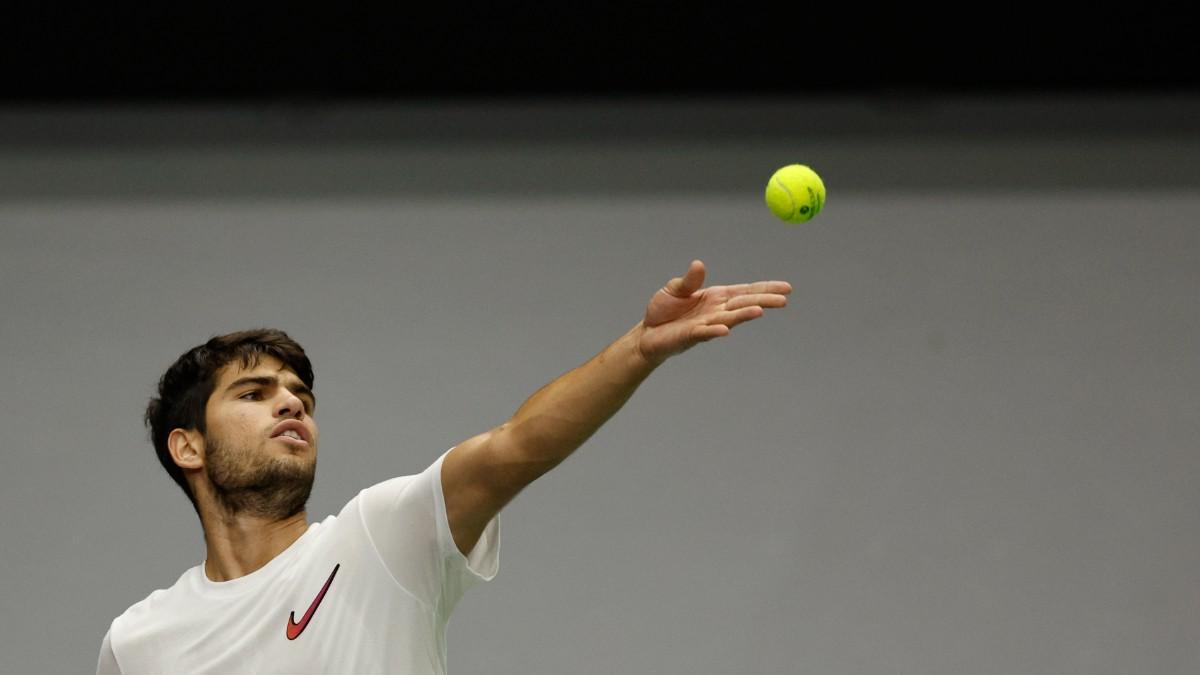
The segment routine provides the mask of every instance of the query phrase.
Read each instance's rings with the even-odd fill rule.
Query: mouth
[[[296,421],[289,420],[278,425],[273,432],[271,438],[291,445],[306,446],[311,445],[311,440],[308,430],[300,423]]]
[[[273,437],[273,440],[278,440],[284,442],[285,444],[299,446],[303,447],[308,446],[307,442],[294,436],[288,435],[282,435]]]

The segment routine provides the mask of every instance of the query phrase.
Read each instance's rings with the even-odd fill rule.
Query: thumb
[[[702,287],[705,277],[706,270],[704,263],[700,260],[693,260],[690,265],[688,270],[683,277],[677,277],[668,282],[666,289],[669,294],[678,297],[688,297]]]

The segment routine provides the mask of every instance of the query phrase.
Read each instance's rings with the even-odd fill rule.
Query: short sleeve
[[[367,488],[359,494],[360,510],[367,534],[394,580],[411,594],[448,616],[456,604],[470,587],[494,578],[499,569],[499,515],[492,519],[468,556],[458,549],[450,530],[441,479],[441,467],[448,450],[420,474],[394,478]]]
[[[115,657],[111,644],[111,626],[109,630],[105,635],[103,639],[98,660],[96,675],[121,675],[121,671]]]

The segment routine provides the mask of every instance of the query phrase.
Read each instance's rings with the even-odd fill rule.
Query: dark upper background
[[[416,6],[397,3],[387,8],[319,5],[269,9],[231,5],[188,9],[171,2],[124,9],[105,4],[82,7],[9,10],[2,31],[3,102],[10,104],[181,102],[296,100],[394,100],[467,97],[776,96],[989,94],[1088,93],[1171,93],[1200,91],[1199,41],[1178,12],[1146,4],[1123,7],[1119,12],[1090,9],[1067,13],[1049,6],[980,5],[880,10],[864,5],[819,8],[747,3],[561,3],[515,9],[502,3],[461,2]]]

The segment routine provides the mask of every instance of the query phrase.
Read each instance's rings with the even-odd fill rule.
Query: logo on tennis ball
[[[825,186],[819,175],[808,166],[800,164],[792,164],[778,169],[769,180],[765,195],[766,204],[777,217],[786,222],[795,223],[806,222],[816,216],[823,208],[826,196]]]

